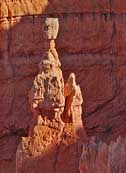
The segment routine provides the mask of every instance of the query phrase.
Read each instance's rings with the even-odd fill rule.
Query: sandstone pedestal
[[[33,173],[74,173],[78,173],[79,169],[79,160],[81,153],[81,146],[86,136],[83,126],[81,117],[82,111],[81,106],[83,102],[81,91],[79,85],[76,84],[75,75],[71,73],[64,87],[64,81],[61,69],[60,70],[61,64],[57,52],[55,48],[55,39],[57,35],[57,30],[59,26],[56,19],[46,19],[45,25],[46,23],[47,29],[45,37],[46,41],[46,49],[41,61],[39,64],[39,72],[35,78],[33,86],[29,94],[29,100],[33,116],[31,124],[29,131],[29,137],[23,138],[21,143],[18,148],[17,153],[17,173],[24,173],[28,172]]]

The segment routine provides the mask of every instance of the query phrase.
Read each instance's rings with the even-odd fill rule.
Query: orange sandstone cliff
[[[14,173],[16,169],[16,151],[22,137],[28,136],[28,132],[31,124],[32,116],[32,112],[30,107],[28,94],[33,85],[33,81],[35,77],[39,72],[38,65],[39,64],[47,45],[44,41],[43,26],[46,17],[58,17],[60,24],[60,31],[56,42],[57,48],[62,65],[63,74],[66,81],[70,72],[74,72],[77,80],[81,87],[84,100],[83,109],[83,115],[84,125],[89,136],[98,136],[103,140],[108,142],[117,138],[119,135],[126,136],[126,129],[125,125],[126,121],[126,95],[125,91],[126,85],[125,77],[126,73],[126,54],[125,50],[126,40],[126,2],[123,0],[108,0],[100,1],[82,0],[78,1],[72,0],[71,1],[65,0],[61,1],[55,0],[41,0],[35,1],[25,0],[1,0],[0,3],[0,83],[0,173]]]

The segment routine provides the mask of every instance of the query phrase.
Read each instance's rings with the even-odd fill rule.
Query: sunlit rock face
[[[55,43],[54,39],[56,39],[58,31],[59,24],[58,19],[52,18],[47,18],[45,21],[46,47],[45,52],[39,64],[39,72],[36,76],[34,80],[33,86],[29,93],[29,102],[31,106],[32,116],[33,116],[29,131],[28,137],[22,139],[17,150],[16,157],[16,169],[17,173],[27,172],[28,169],[32,173],[44,171],[45,173],[56,172],[67,173],[71,173],[75,172],[78,173],[79,169],[79,159],[81,154],[83,141],[86,140],[86,133],[83,126],[82,119],[82,106],[83,100],[80,87],[76,83],[75,74],[71,73],[67,81],[64,86],[64,81],[61,69],[60,70],[61,64],[57,52],[55,48]]]
[[[82,0],[78,1],[74,0],[47,0],[31,0],[33,1],[25,0],[2,0],[0,3],[0,155],[1,153],[0,170],[1,173],[15,173],[15,154],[21,137],[28,135],[28,129],[31,123],[32,113],[29,104],[28,94],[31,89],[35,77],[39,70],[38,66],[45,51],[46,44],[44,40],[44,24],[45,18],[49,16],[54,17],[58,17],[60,22],[60,31],[56,43],[62,64],[62,68],[65,80],[66,81],[70,73],[71,72],[75,72],[77,83],[79,82],[84,100],[83,109],[83,121],[89,136],[90,135],[97,135],[104,140],[110,141],[117,138],[120,135],[126,136],[126,105],[126,94],[125,90],[126,86],[126,48],[126,39],[125,35],[126,31],[126,1],[124,0],[106,0],[102,1]]]

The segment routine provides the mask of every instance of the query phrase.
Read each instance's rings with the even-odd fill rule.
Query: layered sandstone
[[[26,15],[40,14],[43,12],[47,14],[54,13],[59,13],[57,14],[66,13],[83,13],[87,12],[94,13],[94,12],[99,13],[97,12],[108,13],[112,12],[115,13],[125,13],[126,11],[126,5],[125,0],[122,0],[121,2],[118,0],[108,0],[110,1],[105,0],[101,2],[100,0],[96,0],[92,2],[91,0],[87,0],[85,1],[81,0],[78,2],[77,0],[73,0],[69,1],[65,0],[61,2],[62,1],[55,0],[49,1],[51,0],[40,0],[36,1],[36,0],[31,1],[27,0],[24,1],[24,0],[1,0],[0,7],[0,15],[6,17]],[[46,9],[46,13],[45,11]]]
[[[44,1],[7,1],[1,0],[0,3],[0,82],[0,135],[0,149],[1,153],[0,168],[1,173],[11,172],[14,173],[15,167],[15,155],[17,146],[21,137],[27,135],[32,115],[28,100],[28,94],[33,84],[34,77],[38,72],[38,66],[44,51],[45,47],[43,35],[43,30],[44,18],[51,15],[59,17],[60,25],[60,31],[57,42],[57,49],[59,53],[65,78],[66,80],[71,70],[76,74],[77,81],[80,85],[82,89],[82,94],[84,98],[84,106],[83,117],[85,117],[84,123],[89,135],[97,135],[106,140],[110,141],[120,135],[126,136],[126,125],[126,106],[126,96],[125,91],[126,85],[126,81],[125,77],[126,73],[126,60],[125,56],[126,38],[125,34],[126,32],[125,22],[126,17],[125,10],[125,1],[116,0],[110,1],[73,1],[59,1],[53,0],[48,2]]]

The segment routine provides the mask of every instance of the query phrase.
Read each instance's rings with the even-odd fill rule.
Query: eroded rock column
[[[45,52],[39,65],[39,72],[35,78],[33,86],[29,94],[29,100],[33,116],[31,124],[29,131],[29,137],[25,138],[22,138],[22,141],[19,146],[17,152],[16,162],[17,166],[17,173],[25,173],[29,171],[31,173],[37,173],[41,172],[48,173],[74,173],[72,172],[78,173],[79,169],[79,160],[81,152],[81,145],[86,137],[81,118],[82,110],[81,106],[83,101],[79,85],[76,84],[75,75],[71,73],[67,82],[64,87],[64,81],[61,69],[60,70],[61,64],[55,46],[55,40],[57,36],[59,27],[58,18],[47,18],[45,21],[45,42],[44,40],[45,48]]]

